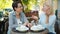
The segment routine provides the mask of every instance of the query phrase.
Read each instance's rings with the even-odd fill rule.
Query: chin
[[[20,12],[22,12],[21,10]]]

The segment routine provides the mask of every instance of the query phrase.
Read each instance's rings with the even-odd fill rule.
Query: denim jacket
[[[9,25],[7,34],[10,34],[12,29],[12,28],[16,28],[18,24],[17,23],[16,14],[13,10],[13,12],[9,14]],[[22,11],[20,14],[20,19],[24,25],[24,23],[28,23],[28,21],[24,13]]]

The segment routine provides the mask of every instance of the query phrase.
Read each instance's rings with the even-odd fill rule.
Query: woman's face
[[[22,7],[21,3],[18,3],[17,9],[16,7],[15,10],[20,13],[23,9],[23,5]]]
[[[45,14],[50,15],[51,11],[50,13],[50,9],[49,5],[44,5],[42,9],[45,13]]]

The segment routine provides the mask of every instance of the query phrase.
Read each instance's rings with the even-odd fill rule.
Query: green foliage
[[[0,10],[8,7],[11,7],[12,3],[12,0],[0,0]]]
[[[26,5],[29,3],[28,0],[22,0],[22,2],[25,6]]]
[[[25,12],[29,12],[30,9],[31,11],[32,5],[36,5],[37,4],[37,0],[22,0],[23,5],[27,6],[27,8],[25,8]]]

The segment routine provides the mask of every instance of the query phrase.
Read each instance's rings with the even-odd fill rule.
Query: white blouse
[[[17,19],[17,23],[18,25],[22,25],[22,23],[20,19],[16,18]]]

